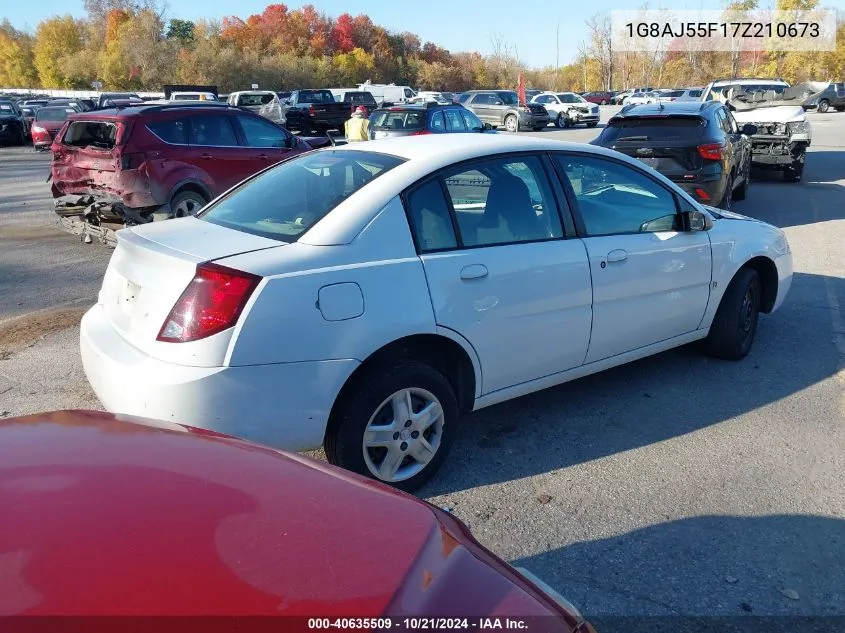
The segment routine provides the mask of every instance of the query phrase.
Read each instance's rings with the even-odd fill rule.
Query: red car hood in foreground
[[[8,420],[0,424],[0,616],[37,614],[298,615],[340,617],[391,615],[470,616],[556,616],[561,630],[574,630],[580,621],[474,541],[462,524],[449,515],[413,497],[318,462],[183,426],[93,412],[65,411]]]

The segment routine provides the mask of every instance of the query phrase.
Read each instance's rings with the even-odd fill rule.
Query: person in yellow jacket
[[[351,118],[345,122],[344,129],[346,138],[348,142],[352,142],[365,141],[369,140],[369,121],[367,117],[367,110],[362,106],[358,106],[354,111]]]

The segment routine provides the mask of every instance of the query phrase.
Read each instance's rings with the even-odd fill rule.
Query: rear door
[[[219,195],[255,172],[253,150],[240,144],[232,118],[229,114],[209,112],[211,113],[192,113],[188,118],[188,146],[185,150],[183,160],[207,174],[213,184],[213,195]]]
[[[587,364],[689,333],[699,328],[708,302],[711,278],[711,249],[708,232],[681,232],[677,204],[674,193],[642,170],[609,158],[578,154],[556,153],[554,160],[576,206],[578,227],[589,256],[593,293],[593,322]]]
[[[698,145],[703,142],[707,123],[701,116],[658,115],[657,116],[621,117],[610,121],[595,143],[610,148],[633,157],[677,182],[684,182],[684,176],[701,168],[704,162],[698,151]]]
[[[117,184],[118,173],[118,146],[124,143],[130,132],[128,121],[97,119],[70,121],[61,138],[61,152],[54,156],[53,169],[53,183],[64,192],[73,192],[88,188],[114,190]]]
[[[468,98],[464,104],[476,114],[482,121],[496,125],[498,124],[490,108],[492,98],[491,93],[475,93]]]
[[[564,234],[554,192],[543,158],[532,154],[463,164],[424,182],[406,194],[405,202],[426,276],[438,326],[454,330],[469,341],[477,353],[483,368],[482,392],[486,394],[579,366],[584,360],[590,335],[591,293],[589,266],[583,242]]]
[[[727,153],[731,161],[729,167],[733,167],[735,171],[735,176],[734,185],[739,184],[746,177],[748,168],[747,162],[748,154],[748,139],[741,134],[737,124],[727,108],[721,107],[715,112],[719,120],[721,129],[725,134],[725,141],[727,145]]]

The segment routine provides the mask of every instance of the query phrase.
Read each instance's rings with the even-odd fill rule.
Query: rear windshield
[[[118,127],[115,123],[103,121],[75,121],[70,124],[62,140],[63,145],[78,147],[94,147],[100,149],[112,149],[115,145],[118,133]]]
[[[330,91],[326,90],[301,90],[298,95],[298,103],[334,103],[335,101],[334,97]]]
[[[703,90],[689,90],[688,92],[688,96],[698,98],[696,97],[701,97]]]
[[[600,135],[598,141],[602,145],[614,142],[633,142],[659,140],[664,141],[682,140],[693,137],[698,138],[706,125],[705,119],[698,117],[687,116],[683,117],[677,116],[673,117],[652,117],[611,119]]]
[[[683,95],[685,91],[681,90],[672,90],[670,91],[665,91],[661,93],[660,92],[661,96],[668,97],[679,97]]]
[[[0,103],[0,111],[5,112],[14,112],[14,109],[11,104],[7,103]]]
[[[344,94],[343,103],[362,104],[367,104],[372,105],[376,103],[374,98],[370,92],[348,92]]]
[[[396,111],[392,110],[386,111],[376,111],[371,117],[370,124],[373,129],[390,130],[413,130],[425,128],[426,113],[415,110],[400,110]]]
[[[293,242],[344,200],[376,178],[404,162],[402,158],[373,152],[350,150],[310,152],[284,162],[278,166],[248,181],[204,210],[199,216],[203,220],[225,227],[286,242]]]
[[[37,110],[35,117],[36,121],[65,121],[70,114],[76,114],[75,110],[71,108],[61,107],[45,107]]]
[[[262,94],[252,95],[246,94],[238,96],[236,105],[241,106],[259,106],[267,104],[274,100],[275,95],[270,93],[266,94]]]

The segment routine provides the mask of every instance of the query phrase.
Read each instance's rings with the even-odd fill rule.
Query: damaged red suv
[[[93,206],[102,220],[118,220],[129,225],[169,217],[193,215],[212,199],[262,169],[289,157],[313,149],[312,145],[258,115],[224,104],[195,104],[175,103],[134,106],[82,113],[72,116],[53,141],[52,190],[57,207],[82,208]]]

